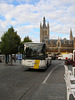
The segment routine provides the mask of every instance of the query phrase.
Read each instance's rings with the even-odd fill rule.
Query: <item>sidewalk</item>
[[[64,67],[62,63],[61,65],[52,72],[51,76],[50,76],[45,84],[41,84],[37,91],[37,92],[34,93],[34,94],[30,100],[66,100],[66,85],[64,79]]]
[[[7,70],[7,68],[11,70],[11,68],[18,68],[22,67],[20,61],[18,60],[17,59],[15,63],[13,60],[12,65],[12,67],[10,63],[8,64],[3,63],[5,62],[1,63],[0,64],[0,72],[4,71],[3,70],[3,69]]]

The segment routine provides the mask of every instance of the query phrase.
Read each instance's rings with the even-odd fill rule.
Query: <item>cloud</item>
[[[39,2],[41,0],[0,0],[0,3],[3,3],[12,4],[16,6],[16,5],[27,4],[35,4]]]
[[[0,3],[0,31],[2,35],[3,33],[3,32],[7,30],[12,25],[15,29],[17,32],[20,36],[21,36],[22,40],[25,35],[30,35],[33,40],[36,41],[37,39],[37,37],[39,42],[40,31],[38,31],[38,34],[37,32],[37,29],[40,30],[39,27],[40,29],[40,22],[44,21],[43,20],[44,15],[46,18],[46,22],[49,22],[50,28],[50,33],[51,31],[53,35],[50,36],[55,37],[57,38],[59,34],[60,36],[64,37],[66,33],[68,37],[70,30],[71,27],[72,29],[74,37],[75,35],[75,10],[74,12],[75,8],[75,0],[66,0],[68,1],[62,0],[37,0],[37,2],[34,1],[36,0],[30,0],[32,1],[28,0],[1,0]],[[38,38],[36,34],[34,37],[34,33],[36,32],[38,35],[38,36]],[[3,20],[2,18],[3,16]],[[36,30],[34,30],[35,28]],[[33,35],[32,33],[33,31]]]
[[[12,3],[14,1],[12,0],[0,0],[0,3]]]

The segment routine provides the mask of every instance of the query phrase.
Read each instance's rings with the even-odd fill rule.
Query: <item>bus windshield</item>
[[[27,43],[23,45],[25,46],[24,51],[23,58],[26,59],[45,59],[45,44],[41,43]]]

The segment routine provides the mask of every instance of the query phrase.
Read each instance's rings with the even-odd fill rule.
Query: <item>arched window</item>
[[[67,41],[65,37],[64,40],[64,44],[67,44]]]
[[[59,48],[60,44],[58,41],[58,46]]]
[[[57,42],[57,46],[60,47],[61,46],[61,42]]]
[[[69,44],[72,44],[72,41],[69,41]]]
[[[65,44],[68,42],[64,41]]]

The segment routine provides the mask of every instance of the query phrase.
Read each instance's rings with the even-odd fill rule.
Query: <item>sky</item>
[[[21,38],[22,41],[24,38],[24,37],[29,36],[30,40],[31,38],[33,42],[39,42],[40,40],[40,23],[43,23],[43,17],[45,17],[46,21],[46,23],[49,23],[50,29],[50,33],[49,31],[50,37],[48,38],[53,39],[58,39],[58,37],[61,39],[65,38],[69,39],[70,33],[70,29],[72,29],[73,36],[75,37],[75,0],[0,0],[0,41],[2,36],[12,25],[14,29],[14,30],[18,32],[17,33]]]

